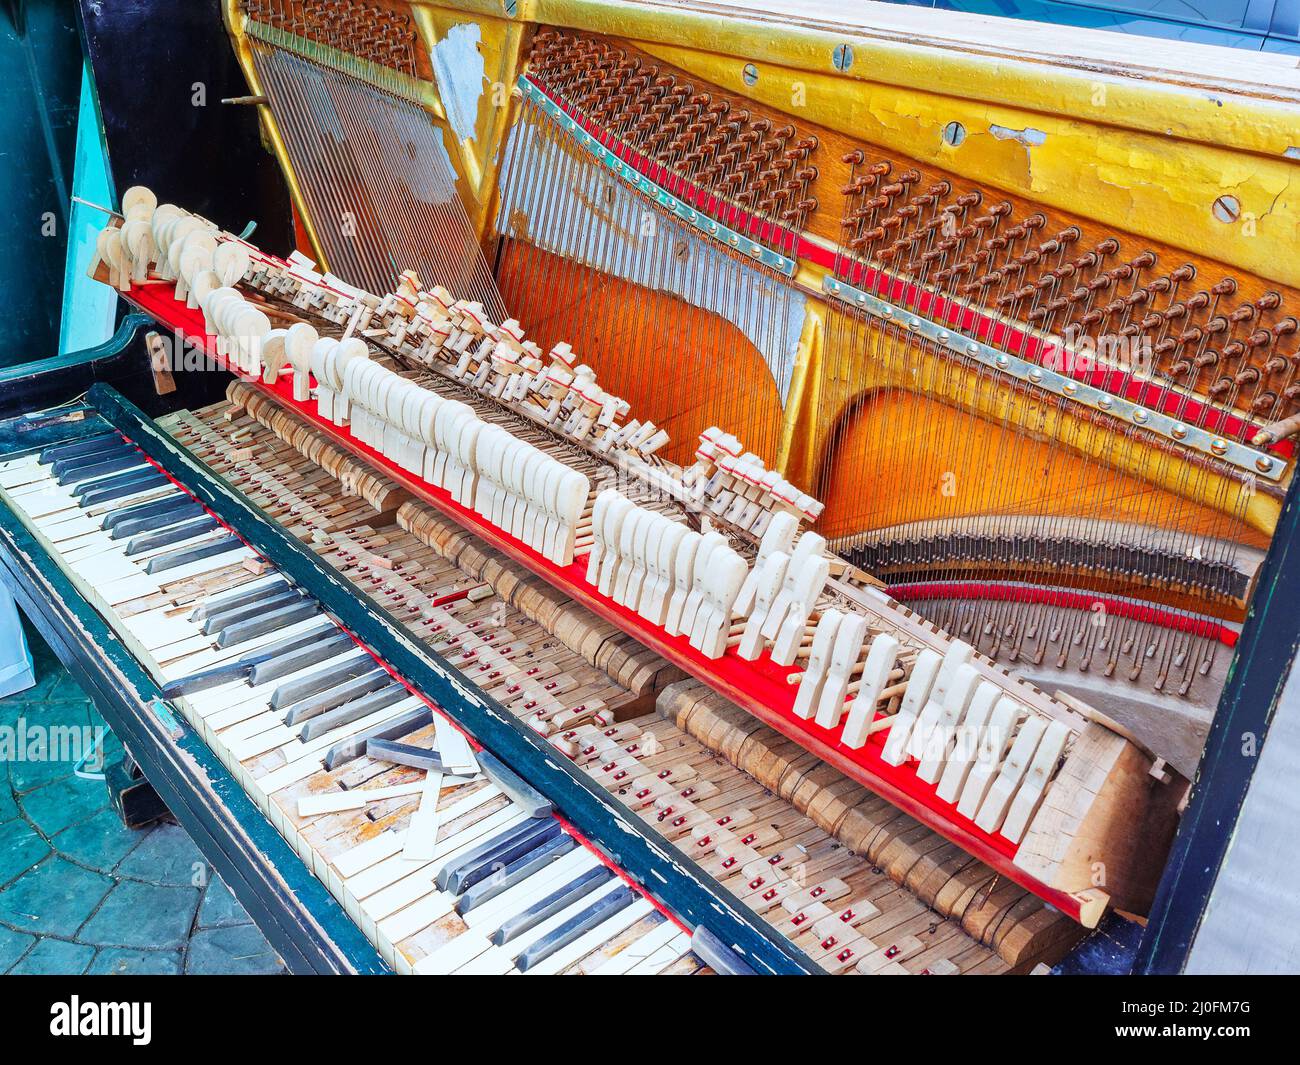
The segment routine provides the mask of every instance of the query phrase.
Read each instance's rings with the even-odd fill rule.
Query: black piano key
[[[270,708],[278,709],[319,694],[343,682],[374,671],[376,667],[375,658],[361,650],[357,655],[350,657],[335,665],[311,676],[285,682],[276,689],[270,701]]]
[[[74,443],[48,445],[38,453],[38,463],[49,464],[61,459],[88,454],[121,444],[125,439],[116,431],[109,431],[81,439]]]
[[[376,760],[428,771],[441,772],[445,770],[438,750],[387,740],[371,740],[366,747],[367,756]]]
[[[327,660],[341,653],[350,646],[356,646],[350,636],[333,627],[335,635],[319,638],[314,642],[255,664],[250,675],[250,684],[255,687],[274,681],[297,671]]]
[[[210,689],[234,681],[247,678],[253,668],[251,664],[237,660],[173,680],[163,685],[162,692],[165,698],[173,698]]]
[[[477,753],[476,758],[480,768],[499,789],[510,797],[513,802],[525,810],[530,818],[549,818],[554,810],[554,804],[542,794],[517,775],[507,766],[485,750]]]
[[[403,699],[409,693],[403,685],[395,682],[311,719],[304,725],[300,733],[301,741],[306,742],[315,739],[338,727],[358,721]]]
[[[386,686],[392,679],[385,669],[376,669],[371,672],[343,682],[321,692],[288,705],[283,719],[285,726],[293,726],[350,701]]]
[[[223,648],[235,645],[298,622],[305,620],[320,611],[319,604],[313,599],[305,598],[300,601],[273,611],[266,612],[255,618],[237,622],[219,631],[216,642],[216,647]]]
[[[530,820],[492,841],[494,845],[486,850],[479,848],[457,861],[455,868],[450,871],[442,888],[458,895],[514,861],[523,857],[560,834],[560,824],[553,818],[546,822]]]
[[[205,634],[211,634],[239,622],[245,621],[282,608],[290,606],[306,598],[300,591],[283,586],[273,594],[214,613],[209,613],[203,620],[201,631]]]
[[[239,660],[255,667],[271,662],[283,656],[315,647],[318,642],[328,641],[341,643],[341,637],[346,637],[333,622],[326,621],[322,624],[297,634],[273,642],[241,656]]]
[[[137,462],[143,459],[138,449],[122,440],[105,448],[75,456],[61,458],[51,463],[51,474],[57,479],[77,474],[82,470],[127,456],[134,457]]]
[[[190,621],[203,620],[213,613],[254,602],[268,595],[278,594],[291,586],[284,577],[277,575],[272,579],[252,587],[244,586],[229,594],[218,597],[211,597],[196,605],[189,616]]]
[[[104,515],[100,528],[111,535],[118,525],[134,519],[167,513],[195,503],[190,497],[178,490],[171,495],[113,510]]]
[[[630,888],[623,886],[598,899],[594,903],[530,945],[515,959],[516,966],[522,973],[545,960],[612,917],[635,901],[636,895]]]
[[[73,489],[74,496],[78,497],[80,507],[87,508],[166,486],[170,483],[164,474],[150,466],[149,470],[133,472],[120,478],[115,477],[93,482],[88,482]]]
[[[338,632],[337,627],[329,623],[274,643],[245,655],[234,661],[189,675],[167,683],[163,688],[164,696],[168,698],[209,689],[232,681],[249,678],[255,667],[301,650],[310,647]]]
[[[203,516],[205,512],[200,504],[183,496],[183,501],[171,508],[147,515],[128,518],[117,523],[109,534],[111,539],[123,539],[145,533],[156,532],[192,519]]]
[[[217,528],[217,521],[212,517],[206,515],[193,520],[170,526],[160,531],[136,536],[128,541],[124,553],[127,557],[179,543],[209,533]]]
[[[74,485],[103,478],[109,475],[137,469],[153,468],[144,459],[137,449],[132,447],[123,453],[94,462],[89,462],[67,468],[61,473],[56,475],[55,479],[59,485]]]
[[[720,975],[757,975],[754,969],[716,935],[703,925],[699,925],[693,931],[691,937],[691,950],[710,968]]]
[[[503,945],[565,909],[579,902],[613,877],[613,872],[606,866],[600,865],[584,872],[518,913],[508,918],[490,937],[494,945]]]
[[[331,771],[363,754],[368,742],[374,739],[396,739],[420,729],[432,726],[433,722],[432,712],[425,706],[417,706],[403,712],[390,720],[378,723],[334,745],[328,752],[322,764],[326,771]]]
[[[244,546],[242,541],[234,535],[228,535],[203,544],[185,548],[155,556],[149,560],[145,567],[145,571],[150,574],[163,572],[204,559],[236,551]]]
[[[492,835],[466,852],[444,863],[435,874],[435,886],[440,890],[451,890],[459,894],[452,886],[465,870],[477,867],[479,862],[509,843],[526,837],[535,836],[545,825],[524,820]]]
[[[455,906],[457,913],[464,915],[532,876],[541,872],[577,846],[576,840],[568,834],[562,833],[516,861],[509,864],[490,877],[471,886],[458,898]]]

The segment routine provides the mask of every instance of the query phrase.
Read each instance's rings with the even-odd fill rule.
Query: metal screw
[[[1273,464],[1272,460],[1266,457],[1261,457],[1256,460],[1256,467],[1261,472],[1268,473],[1272,468]]]
[[[742,71],[742,79],[747,86],[752,86],[758,81],[758,69],[754,64],[750,63],[745,65]]]
[[[854,59],[854,53],[852,47],[847,44],[841,44],[836,46],[833,52],[832,59],[835,69],[841,71],[845,71],[851,67]]]
[[[1240,201],[1233,195],[1225,195],[1216,199],[1212,207],[1212,212],[1217,220],[1226,224],[1234,223],[1239,219],[1241,211]]]
[[[942,135],[944,143],[952,147],[957,147],[963,142],[966,136],[966,131],[964,125],[957,121],[951,121],[944,127]]]

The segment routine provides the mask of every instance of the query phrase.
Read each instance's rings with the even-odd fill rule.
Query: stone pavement
[[[26,760],[0,746],[0,883],[0,973],[152,973],[251,974],[283,972],[282,962],[180,826],[165,823],[142,831],[125,828],[110,806],[104,781],[77,775],[75,760]],[[26,626],[38,680],[35,687],[0,701],[0,729],[20,730],[30,739],[34,727],[102,725],[92,705],[34,630]],[[110,732],[104,744],[107,762],[119,757],[120,746]]]

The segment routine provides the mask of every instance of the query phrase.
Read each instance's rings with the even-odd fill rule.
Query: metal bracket
[[[719,222],[669,193],[651,179],[626,162],[585,129],[539,86],[526,75],[520,75],[518,83],[527,100],[540,106],[547,115],[575,139],[577,143],[596,159],[641,193],[678,218],[686,222],[696,230],[784,276],[794,276],[797,265],[794,259],[780,254]]]
[[[823,278],[823,290],[829,295],[857,309],[916,334],[939,347],[1033,385],[1042,390],[1110,416],[1234,466],[1247,474],[1279,482],[1285,471],[1285,464],[1274,456],[1215,434],[1046,368],[949,329],[900,306],[895,305],[828,275]]]

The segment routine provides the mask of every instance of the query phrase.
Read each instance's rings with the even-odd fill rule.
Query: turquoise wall
[[[76,18],[77,5],[69,0],[5,0],[0,3],[0,204],[0,366],[11,365],[58,353],[70,218],[69,207],[74,175],[83,63]]]

